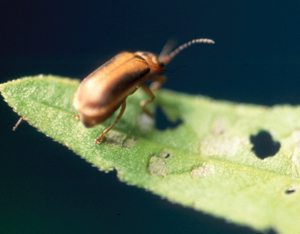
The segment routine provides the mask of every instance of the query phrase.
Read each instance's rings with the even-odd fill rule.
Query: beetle
[[[140,87],[141,87],[150,98],[149,100],[141,101],[140,105],[145,113],[152,117],[152,115],[146,106],[153,101],[155,97],[152,91],[161,87],[165,83],[166,78],[163,74],[165,65],[169,63],[179,52],[192,45],[198,43],[204,43],[215,44],[213,40],[205,38],[195,39],[183,44],[173,51],[170,43],[166,44],[159,56],[149,52],[137,52],[133,53],[127,52],[123,52],[117,55],[90,74],[81,82],[73,98],[73,106],[80,113],[74,117],[81,120],[85,127],[89,128],[101,123],[108,119],[121,106],[120,112],[114,122],[107,128],[103,132],[100,137],[96,139],[95,144],[100,143],[105,135],[108,133],[121,118],[126,108],[126,98],[133,93]],[[153,82],[150,87],[145,85],[145,81]]]

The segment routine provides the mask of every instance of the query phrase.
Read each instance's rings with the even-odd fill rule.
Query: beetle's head
[[[155,54],[148,52],[138,52],[135,54],[143,58],[146,62],[150,69],[150,74],[162,74],[164,70],[164,64],[160,62],[158,58]]]

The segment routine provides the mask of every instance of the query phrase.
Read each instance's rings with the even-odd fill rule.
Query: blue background
[[[147,51],[159,53],[168,38],[176,38],[179,44],[204,36],[216,40],[216,45],[195,45],[181,53],[166,68],[172,70],[179,66],[187,66],[167,75],[168,80],[164,87],[186,93],[206,95],[213,98],[238,102],[271,105],[286,103],[295,105],[300,103],[299,89],[300,59],[300,1],[207,1],[178,1],[174,0],[156,1],[66,1],[30,1],[2,0],[0,4],[0,83],[26,75],[51,74],[79,78],[83,78],[100,65],[121,51]],[[17,132],[10,131],[19,117],[1,100],[0,105],[0,155],[0,233],[190,233],[254,233],[253,231],[166,201],[148,192],[119,182],[114,171],[108,174],[101,172],[64,147],[54,142],[25,123],[21,125]]]

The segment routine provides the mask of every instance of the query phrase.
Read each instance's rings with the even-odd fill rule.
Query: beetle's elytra
[[[164,66],[168,63],[181,51],[193,44],[200,43],[204,43],[215,44],[213,40],[205,38],[201,38],[187,42],[171,52],[172,48],[168,42],[158,57],[150,52],[137,52],[133,53],[127,52],[123,52],[117,55],[86,77],[80,84],[73,98],[73,105],[79,113],[78,117],[87,128],[92,127],[105,121],[121,106],[120,112],[113,124],[102,132],[100,137],[96,139],[95,144],[100,143],[105,135],[109,132],[122,116],[126,108],[126,98],[140,87],[149,95],[150,99],[146,101],[142,101],[140,104],[144,112],[151,115],[146,106],[153,101],[155,97],[152,90],[157,89],[165,83],[167,77],[163,76]],[[150,88],[143,83],[146,81],[153,82]]]

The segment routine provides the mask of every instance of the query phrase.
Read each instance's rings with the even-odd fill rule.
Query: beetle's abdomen
[[[99,123],[110,117],[126,98],[129,95],[137,89],[140,84],[144,82],[150,70],[148,65],[145,60],[131,53],[123,52],[112,59],[92,73],[81,82],[73,98],[73,104],[76,110],[80,112],[81,116],[85,116],[91,118],[97,118]]]

